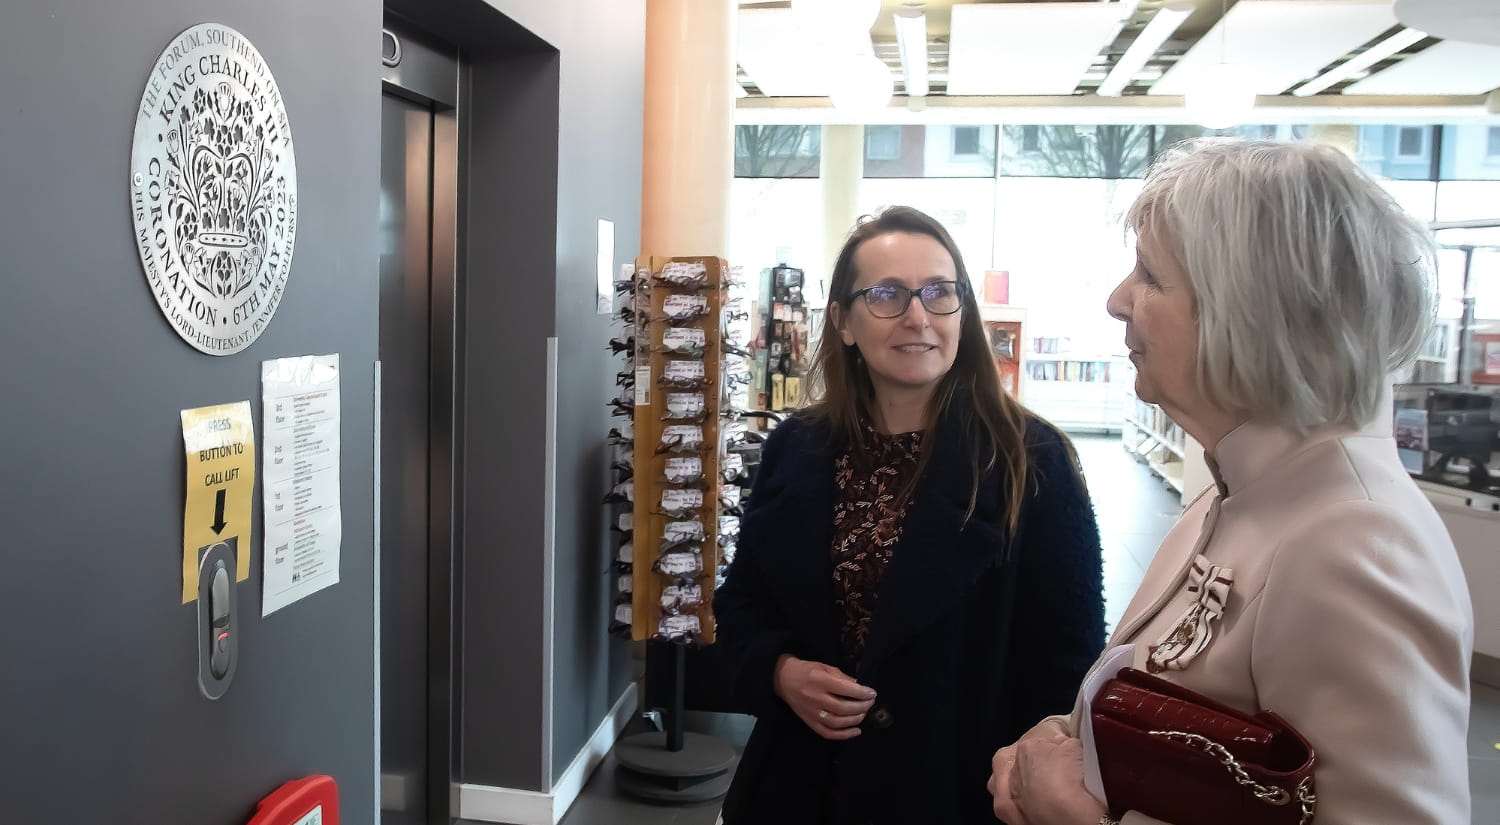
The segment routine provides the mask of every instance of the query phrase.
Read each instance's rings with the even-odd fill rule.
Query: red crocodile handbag
[[[1133,810],[1178,825],[1309,825],[1317,809],[1314,785],[1315,753],[1305,738],[1280,716],[1266,710],[1250,715],[1138,669],[1127,668],[1103,685],[1091,706],[1091,718],[1103,783],[1112,817]]]

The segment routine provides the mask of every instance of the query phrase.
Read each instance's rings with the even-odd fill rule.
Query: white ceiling
[[[1443,41],[1405,59],[1393,66],[1347,87],[1343,94],[1354,95],[1480,95],[1500,86],[1500,46],[1451,41]],[[1496,14],[1500,16],[1500,0],[1497,0]]]
[[[1495,0],[1395,0],[1395,15],[1407,26],[1422,30],[1436,37],[1467,42],[1500,45],[1500,9]]]
[[[1398,23],[1388,0],[1240,0],[1213,28],[1150,89],[1150,94],[1183,95],[1207,66],[1227,61],[1242,66],[1253,80],[1257,95],[1276,95],[1318,74],[1319,70]]]
[[[1125,12],[1122,4],[1094,2],[1058,2],[956,5],[952,9],[947,95],[1068,95],[1120,29]]]

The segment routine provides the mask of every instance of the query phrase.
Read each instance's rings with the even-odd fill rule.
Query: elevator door
[[[431,108],[388,93],[382,96],[380,308],[381,412],[380,460],[381,614],[381,783],[383,822],[387,825],[420,825],[425,822],[428,745],[430,467],[432,227],[433,135],[434,115]]]

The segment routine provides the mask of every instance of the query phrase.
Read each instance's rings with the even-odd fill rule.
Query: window
[[[980,152],[980,128],[976,126],[959,126],[953,128],[952,137],[952,153],[954,157],[967,156],[977,156]]]
[[[1425,155],[1427,129],[1421,127],[1405,126],[1399,128],[1397,144],[1397,156],[1401,158],[1419,158]]]
[[[804,128],[796,153],[799,157],[820,157],[821,129],[816,127]]]
[[[1487,146],[1486,157],[1490,159],[1500,159],[1500,126],[1489,126],[1487,132]]]
[[[1021,145],[1019,149],[1023,152],[1032,152],[1039,151],[1040,147],[1040,126],[1028,125],[1022,127]]]
[[[898,126],[882,125],[884,126],[867,126],[866,131],[866,159],[871,160],[898,160],[901,156],[901,133],[902,127]]]

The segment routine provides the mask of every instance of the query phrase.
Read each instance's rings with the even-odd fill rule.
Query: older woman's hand
[[[1036,725],[1014,744],[998,751],[992,759],[992,774],[987,786],[993,800],[994,812],[998,818],[1009,825],[1030,825],[1023,813],[1017,806],[1014,796],[1013,771],[1019,746],[1023,743],[1033,741],[1061,742],[1069,738],[1066,727],[1059,717],[1049,717]]]
[[[1075,738],[1035,738],[1021,740],[1017,745],[1008,789],[1016,811],[1022,816],[1018,821],[1027,825],[1096,825],[1108,810],[1083,787],[1083,754],[1080,741]]]

